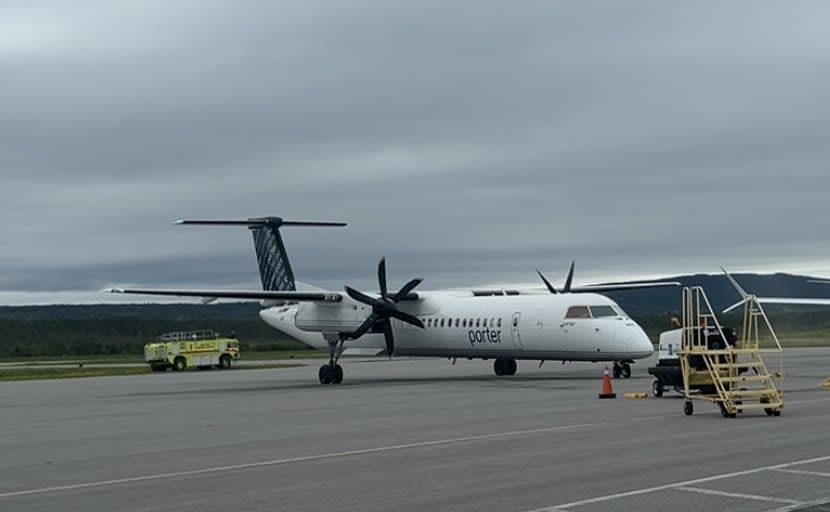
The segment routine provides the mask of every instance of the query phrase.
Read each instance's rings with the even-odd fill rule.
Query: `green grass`
[[[119,364],[140,363],[144,362],[142,354],[118,354],[116,355],[52,356],[10,357],[0,357],[0,363],[21,363],[39,366],[45,366],[49,364],[65,364],[69,362],[77,362],[101,364]],[[316,358],[327,358],[329,354],[316,350],[283,350],[256,352],[242,350],[242,360],[253,361]]]
[[[139,375],[150,375],[154,373],[147,366],[135,367],[88,367],[54,368],[39,366],[27,367],[19,369],[0,369],[0,381],[18,381],[33,380],[79,378],[110,376]],[[263,369],[301,367],[306,365],[298,363],[274,363],[240,366],[236,366],[221,372]]]

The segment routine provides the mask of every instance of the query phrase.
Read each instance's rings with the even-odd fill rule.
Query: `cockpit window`
[[[587,306],[573,306],[568,309],[566,314],[566,318],[590,318],[589,310]]]
[[[617,312],[613,307],[609,306],[590,306],[590,311],[593,318],[610,317],[614,317],[619,316]]]

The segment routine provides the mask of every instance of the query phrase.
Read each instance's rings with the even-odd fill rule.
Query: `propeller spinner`
[[[346,293],[354,300],[372,307],[372,313],[353,333],[347,334],[350,339],[357,339],[377,326],[383,332],[386,344],[387,354],[391,356],[394,350],[394,340],[391,323],[391,317],[424,329],[424,323],[415,316],[399,309],[397,303],[411,292],[422,282],[421,278],[412,279],[397,292],[390,295],[387,289],[386,266],[385,258],[381,257],[378,266],[378,279],[380,291],[380,298],[371,297],[347,285],[345,287]]]

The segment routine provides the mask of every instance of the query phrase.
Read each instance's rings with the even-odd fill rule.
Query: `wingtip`
[[[174,225],[181,225],[185,223],[185,220],[183,219],[178,219],[174,221],[171,223]]]

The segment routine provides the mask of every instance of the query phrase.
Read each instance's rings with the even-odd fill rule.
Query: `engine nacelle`
[[[345,301],[334,303],[300,303],[295,318],[295,325],[299,330],[314,332],[353,332],[371,313],[371,309],[366,306],[356,304],[350,301]]]

